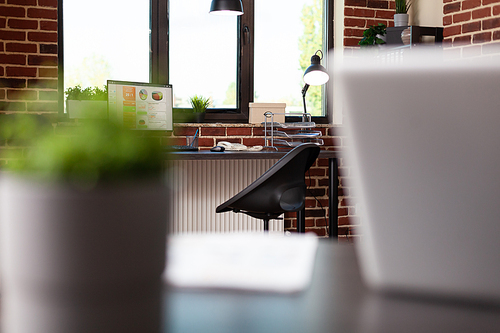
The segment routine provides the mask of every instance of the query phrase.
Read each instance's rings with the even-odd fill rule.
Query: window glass
[[[173,85],[174,101],[174,107],[190,107],[189,98],[195,95],[200,95],[211,99],[213,108],[236,108],[237,102],[236,98],[237,92],[236,86],[237,78],[237,17],[230,16],[209,15],[210,1],[204,0],[170,0],[169,5],[169,83]]]
[[[82,88],[96,86],[103,87],[108,79],[144,82],[149,82],[150,65],[149,61],[150,25],[150,0],[88,0],[84,1],[70,0],[64,0],[63,9],[64,21],[64,90],[79,84]]]
[[[325,34],[323,28],[324,13],[323,15],[324,0],[290,0],[285,2],[281,0],[255,0],[255,69],[254,102],[283,102],[287,104],[286,112],[303,112],[302,91],[304,84],[302,77],[305,70],[310,64],[310,58],[318,49],[327,54],[323,41]],[[325,114],[322,101],[324,88],[320,86],[310,86],[306,96],[307,111],[314,116],[321,116]],[[326,67],[325,58],[321,63]]]

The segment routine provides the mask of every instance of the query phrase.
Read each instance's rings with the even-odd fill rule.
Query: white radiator
[[[171,190],[169,213],[170,226],[169,231],[174,234],[195,232],[195,233],[263,231],[263,220],[256,219],[241,213],[228,212],[215,214],[216,207],[224,202],[239,192],[270,168],[278,160],[262,160],[228,160],[206,161],[168,161],[168,183]],[[269,230],[283,232],[283,220],[270,220]]]

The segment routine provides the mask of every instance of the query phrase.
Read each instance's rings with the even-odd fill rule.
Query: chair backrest
[[[235,210],[238,211],[261,213],[270,216],[276,216],[288,211],[298,211],[304,207],[306,187],[304,177],[305,172],[312,166],[319,154],[320,148],[315,144],[309,143],[305,143],[293,149],[278,161],[267,171],[250,185],[229,200],[217,207],[216,212],[218,213]]]

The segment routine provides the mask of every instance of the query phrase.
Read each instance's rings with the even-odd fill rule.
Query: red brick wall
[[[500,43],[500,0],[443,0],[443,8],[444,44],[448,49],[449,53],[453,52],[463,56],[476,56],[493,53],[498,50]]]
[[[0,0],[0,112],[57,113],[57,0]]]
[[[256,125],[196,124],[184,125],[177,124],[172,135],[163,139],[162,145],[177,144],[185,144],[185,135],[194,135],[198,128],[200,136],[199,141],[200,149],[207,150],[214,146],[220,141],[228,141],[234,143],[240,143],[249,146],[264,144],[263,126]],[[311,181],[308,185],[311,191],[306,198],[306,232],[314,232],[320,236],[328,235],[327,227],[329,214],[328,207],[328,159],[318,159],[311,169]],[[339,181],[340,185],[338,190],[339,200],[338,212],[339,218],[339,241],[351,241],[356,234],[356,229],[359,224],[359,218],[356,214],[354,206],[355,200],[355,193],[349,184],[349,169],[340,157],[339,162]],[[323,149],[340,151],[347,144],[346,138],[342,134],[342,128],[325,125],[317,129],[322,131],[322,138],[324,142]],[[296,231],[295,213],[285,215],[285,230]],[[320,204],[314,199],[312,194],[318,199]],[[325,212],[325,219],[322,206]]]
[[[395,2],[391,0],[345,0],[344,17],[344,47],[357,47],[359,42],[363,36],[363,31],[371,25],[376,25],[380,23],[384,24],[389,27],[394,25],[393,17],[395,13]]]

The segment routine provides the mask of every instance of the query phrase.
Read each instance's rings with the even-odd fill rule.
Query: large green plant
[[[107,88],[105,85],[102,89],[98,87],[88,87],[83,89],[79,84],[74,87],[67,88],[65,92],[67,100],[89,100],[106,101],[108,93],[107,92]]]
[[[395,0],[396,10],[396,14],[407,14],[408,11],[411,5],[411,0]]]
[[[25,129],[36,129],[37,125],[31,117],[18,117],[3,122],[0,131],[7,140],[16,140],[21,139],[29,149],[27,156],[18,156],[10,159],[5,168],[14,172],[35,175],[43,179],[49,180],[66,181],[80,185],[85,188],[91,188],[98,183],[114,181],[126,181],[145,178],[157,178],[161,176],[163,159],[159,139],[139,136],[135,133],[104,122],[92,122],[71,128],[70,135],[56,135],[52,129],[40,130],[33,135],[34,131],[27,133]]]
[[[365,46],[369,46],[374,45],[383,44],[386,42],[377,36],[378,35],[382,36],[386,34],[386,25],[379,23],[378,25],[374,26],[372,25],[367,29],[363,32],[363,38],[359,43],[358,41],[358,45]]]

